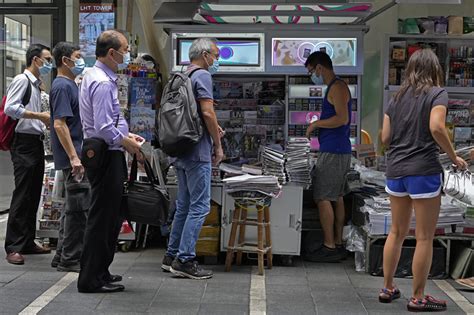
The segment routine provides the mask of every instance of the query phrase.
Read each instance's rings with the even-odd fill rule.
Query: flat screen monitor
[[[220,55],[219,62],[220,66],[235,67],[240,67],[244,66],[252,67],[256,67],[260,66],[261,58],[260,59],[261,49],[261,38],[238,39],[230,38],[226,38],[224,39],[218,39],[217,45],[219,49]],[[189,51],[194,38],[178,38],[177,43],[177,66],[185,66],[190,64]]]
[[[334,66],[350,66],[355,67],[356,65],[357,38],[272,38],[272,66],[280,67],[285,66],[303,66],[310,54],[316,51],[322,51],[327,53],[332,60]]]

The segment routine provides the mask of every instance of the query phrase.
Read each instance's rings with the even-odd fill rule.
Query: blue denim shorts
[[[399,178],[386,180],[386,186],[385,191],[389,194],[396,197],[404,197],[408,196],[412,199],[424,199],[437,197],[441,192],[443,184],[443,174],[435,174],[437,175],[415,176],[407,176]]]

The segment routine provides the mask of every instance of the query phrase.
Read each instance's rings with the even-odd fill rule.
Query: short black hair
[[[54,48],[52,53],[54,57],[55,63],[57,68],[61,67],[63,65],[62,60],[63,57],[71,58],[71,55],[76,51],[80,50],[80,49],[79,45],[69,42],[64,41],[56,44]]]
[[[30,45],[26,52],[26,66],[29,67],[31,66],[32,62],[34,57],[41,57],[43,50],[47,50],[50,51],[50,48],[44,45],[40,44],[33,44],[31,45]]]
[[[328,54],[322,51],[316,51],[311,54],[307,59],[305,63],[305,67],[308,67],[310,64],[313,68],[314,67],[319,64],[320,65],[327,69],[332,70],[333,70],[333,66],[332,61]]]
[[[120,36],[124,36],[126,38],[125,34],[119,30],[108,30],[101,33],[97,39],[96,44],[96,57],[105,57],[111,48],[117,51],[121,48]]]

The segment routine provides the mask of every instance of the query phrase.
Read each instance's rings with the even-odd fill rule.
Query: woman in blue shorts
[[[409,230],[413,209],[415,213],[416,223],[416,247],[412,263],[413,281],[413,292],[407,306],[409,311],[440,311],[446,309],[446,302],[438,300],[428,295],[424,291],[432,261],[433,241],[440,209],[443,169],[439,160],[439,148],[446,152],[457,167],[463,169],[467,168],[467,163],[456,155],[445,128],[445,124],[448,102],[448,94],[441,86],[443,79],[442,69],[436,55],[429,49],[423,49],[414,53],[409,60],[406,70],[406,77],[399,90],[391,100],[384,116],[382,134],[382,142],[387,148],[387,180],[386,191],[390,195],[392,218],[391,230],[385,244],[383,258],[384,286],[379,295],[379,302],[388,303],[400,297],[400,292],[392,282],[400,257],[403,242]]]

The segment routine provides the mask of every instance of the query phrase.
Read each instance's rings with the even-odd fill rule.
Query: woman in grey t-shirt
[[[397,93],[390,102],[384,117],[382,133],[382,143],[387,146],[387,181],[386,190],[390,197],[392,217],[391,229],[385,244],[383,262],[384,286],[379,295],[379,302],[388,303],[402,295],[392,282],[400,257],[403,242],[409,230],[413,209],[416,217],[416,247],[412,263],[413,281],[413,292],[406,308],[411,311],[433,311],[446,309],[446,303],[425,294],[424,290],[431,264],[433,249],[433,240],[440,209],[443,170],[439,161],[439,147],[446,152],[457,167],[463,169],[467,167],[467,163],[456,155],[448,136],[445,126],[448,98],[447,92],[441,86],[443,74],[438,58],[431,49],[423,49],[414,53],[409,60],[406,70],[406,77]]]

